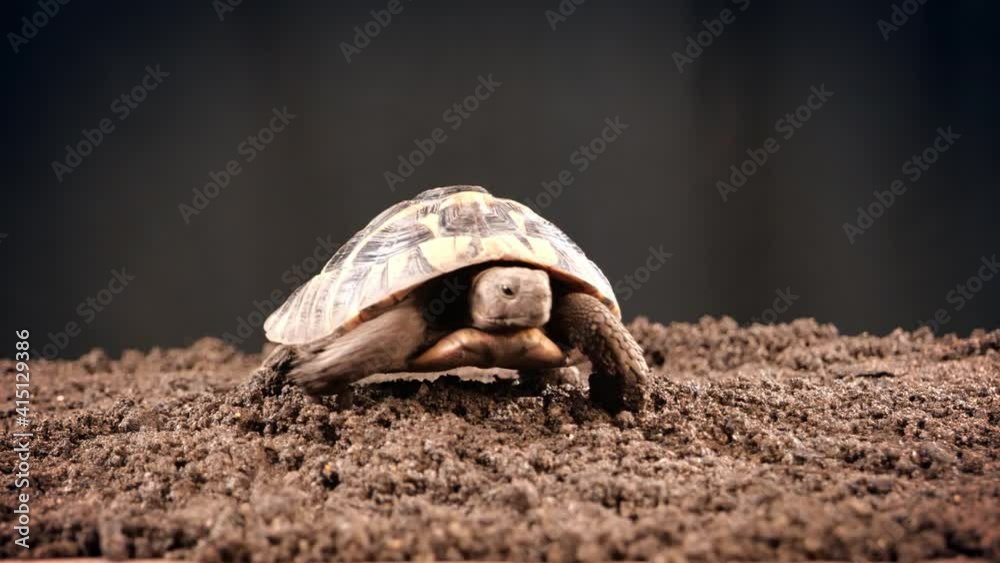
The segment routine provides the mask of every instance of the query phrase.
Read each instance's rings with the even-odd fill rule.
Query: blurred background
[[[431,186],[480,183],[499,195],[533,203],[578,243],[618,286],[626,319],[643,315],[660,322],[695,321],[703,315],[729,315],[742,323],[813,317],[850,333],[914,329],[933,318],[938,334],[1000,327],[1000,280],[981,262],[1000,252],[994,136],[999,121],[995,85],[996,9],[981,1],[766,2],[762,0],[612,2],[608,1],[434,2],[429,0],[356,2],[68,2],[4,2],[6,143],[0,231],[5,332],[29,327],[36,351],[72,358],[97,345],[109,350],[185,345],[203,336],[232,336],[248,351],[262,345],[261,313],[300,284],[332,243],[342,243],[386,207]],[[907,186],[880,214],[874,192],[889,192],[895,179]],[[658,271],[642,273],[653,247],[672,254]],[[205,188],[232,160],[239,169],[221,190]],[[447,137],[428,156],[413,153],[437,128]],[[774,138],[764,165],[743,163]],[[948,126],[956,137],[923,155]],[[558,198],[541,196],[566,170]],[[738,188],[731,166],[753,171]],[[879,217],[859,220],[859,206]],[[628,127],[605,131],[615,119]]]

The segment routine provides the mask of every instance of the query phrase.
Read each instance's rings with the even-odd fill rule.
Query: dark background
[[[704,315],[729,315],[746,323],[770,307],[780,287],[800,296],[778,322],[811,316],[849,333],[913,329],[943,307],[951,317],[939,333],[1000,326],[1000,279],[992,280],[959,312],[946,293],[978,272],[980,258],[1000,252],[993,133],[999,121],[994,76],[997,13],[987,2],[930,0],[886,41],[875,23],[891,17],[893,1],[752,2],[744,13],[731,1],[585,2],[553,31],[544,13],[560,2],[411,2],[348,64],[339,48],[387,2],[243,2],[220,21],[212,2],[86,2],[71,1],[16,53],[4,42],[5,184],[0,222],[5,331],[30,327],[37,350],[72,320],[83,327],[59,355],[71,358],[97,345],[109,350],[184,345],[202,336],[231,334],[273,290],[291,291],[282,274],[314,252],[317,236],[343,242],[389,204],[432,186],[471,182],[522,202],[567,168],[576,179],[543,213],[575,239],[614,281],[635,272],[656,245],[674,255],[623,307],[626,319],[642,314],[658,321],[693,321]],[[841,226],[899,177],[903,162],[932,144],[936,128],[950,126],[963,137],[851,245]],[[774,133],[775,121],[805,102],[811,87],[823,84],[835,95],[726,203],[714,185]],[[188,225],[177,209],[231,159],[242,159],[236,147],[283,106],[298,117]],[[382,175],[436,127],[444,127],[449,138],[392,193]],[[736,20],[680,74],[671,57],[725,7],[736,10]],[[51,165],[107,116],[117,128],[60,183]],[[604,118],[619,116],[630,128],[581,174],[569,154],[601,133]],[[503,85],[454,132],[441,114],[476,89],[477,77],[491,75]],[[171,74],[123,122],[109,109],[113,100],[139,84],[150,64]],[[88,324],[77,306],[109,284],[112,269],[123,268],[137,278]],[[2,31],[20,33],[22,18],[40,10],[35,2],[9,2],[3,6]],[[264,341],[259,328],[243,344],[253,351]]]

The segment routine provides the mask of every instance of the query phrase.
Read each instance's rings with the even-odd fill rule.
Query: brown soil
[[[435,381],[380,384],[359,389],[352,401],[310,401],[276,374],[254,370],[262,356],[241,354],[208,338],[189,349],[127,353],[115,361],[96,350],[77,361],[34,364],[30,556],[168,557],[207,560],[278,560],[445,558],[537,560],[677,559],[714,560],[914,560],[958,556],[1000,561],[1000,331],[934,339],[928,331],[841,337],[834,327],[803,319],[787,325],[739,327],[729,319],[663,326],[640,319],[631,326],[656,371],[650,413],[610,415],[591,406],[585,390],[567,383],[538,390],[506,380],[484,385],[446,377]],[[26,556],[13,542],[14,453],[4,446],[0,463],[7,498],[0,503],[0,557]],[[12,403],[13,362],[4,360],[3,405]],[[6,406],[3,421],[7,435],[19,428]]]

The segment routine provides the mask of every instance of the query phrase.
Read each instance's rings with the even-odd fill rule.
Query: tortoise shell
[[[294,292],[283,305],[268,318],[264,326],[268,340],[284,344],[303,344],[348,331],[403,299],[416,288],[430,280],[466,267],[496,261],[524,263],[544,269],[576,290],[589,293],[600,299],[620,319],[620,310],[608,279],[574,242],[557,227],[521,203],[495,197],[480,186],[451,186],[426,190],[411,200],[401,202],[384,211],[342,246],[318,274]]]

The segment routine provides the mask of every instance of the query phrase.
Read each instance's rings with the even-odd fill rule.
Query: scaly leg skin
[[[646,389],[649,375],[649,370],[640,347],[619,319],[603,304],[597,298],[581,293],[572,293],[562,297],[554,303],[551,326],[558,336],[587,355],[593,364],[594,371],[590,379],[590,390],[591,400],[612,412],[624,409],[638,412],[644,409],[648,400]]]
[[[521,370],[519,374],[521,383],[526,389],[530,389],[537,393],[541,393],[547,385],[557,386],[567,384],[578,387],[583,387],[582,373],[584,369],[584,364],[589,364],[589,360],[578,348],[572,348],[564,353],[564,359],[561,366],[544,369],[533,369]],[[586,366],[588,375],[590,366]]]
[[[370,375],[403,370],[409,357],[423,345],[427,336],[427,325],[418,308],[409,301],[404,301],[397,306],[366,322],[344,335],[292,348],[292,358],[285,362],[289,365],[289,377],[309,394],[318,395],[338,394],[343,392],[353,383]]]

